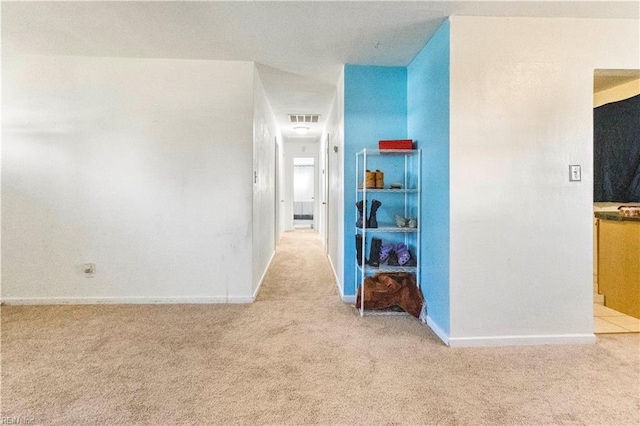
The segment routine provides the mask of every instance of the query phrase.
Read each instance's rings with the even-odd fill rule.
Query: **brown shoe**
[[[379,170],[376,170],[375,175],[375,183],[376,181],[375,188],[378,189],[384,189],[384,173]]]
[[[368,170],[366,172],[366,188],[369,189],[375,189],[376,187],[376,172],[372,172]]]

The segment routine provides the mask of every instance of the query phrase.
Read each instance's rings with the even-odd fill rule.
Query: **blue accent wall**
[[[407,139],[407,67],[389,67],[345,65],[344,72],[344,191],[345,207],[344,218],[345,222],[344,269],[344,295],[355,295],[355,224],[356,220],[355,195],[356,184],[355,167],[355,153],[365,148],[377,149],[379,139]],[[393,177],[391,168],[387,167],[385,174],[385,182],[390,182]],[[381,208],[380,214],[390,210]],[[375,170],[377,166],[368,167]]]
[[[427,305],[429,316],[446,334],[450,335],[450,296],[449,292],[450,242],[450,175],[449,171],[450,99],[450,26],[447,20],[438,30],[408,67],[407,82],[408,137],[418,141],[418,147],[422,149],[422,222],[421,226],[422,242],[421,284]]]

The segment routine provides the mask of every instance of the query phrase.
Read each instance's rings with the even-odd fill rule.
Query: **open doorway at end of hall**
[[[315,190],[316,186],[315,181],[315,157],[293,157],[293,222],[294,228],[314,228],[315,195]]]
[[[594,71],[594,180],[594,283],[594,332],[598,334],[613,333],[640,333],[640,282],[637,277],[640,266],[640,217],[626,217],[627,212],[635,211],[634,206],[640,206],[640,194],[637,183],[640,179],[636,165],[640,159],[637,138],[640,133],[640,123],[637,119],[637,112],[640,105],[640,70],[626,70],[603,69]]]

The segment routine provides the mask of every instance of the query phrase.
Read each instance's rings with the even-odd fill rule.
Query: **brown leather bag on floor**
[[[398,306],[414,317],[419,318],[424,301],[421,291],[417,287],[415,275],[408,273],[380,273],[372,277],[366,277],[364,284],[364,308],[374,310],[388,309],[394,306]],[[356,307],[358,308],[362,305],[360,297],[361,293],[359,286],[357,293]]]

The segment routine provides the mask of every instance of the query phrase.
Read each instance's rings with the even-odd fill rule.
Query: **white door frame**
[[[280,194],[281,190],[280,185],[280,147],[277,142],[277,137],[274,137],[274,209],[274,251],[279,242],[281,233],[280,226],[280,219],[281,209]]]
[[[294,163],[296,158],[309,158],[313,159],[314,166],[313,181],[313,218],[312,227],[314,230],[318,230],[319,218],[319,205],[318,200],[319,186],[318,169],[319,171],[318,162],[318,154],[307,154],[303,153],[301,154],[296,154],[291,156],[289,167],[290,167],[291,184],[290,187],[290,194],[289,198],[291,207],[290,211],[291,215],[290,220],[291,220],[292,228],[294,228],[294,210],[293,206],[294,202],[294,171],[295,167]]]
[[[320,145],[320,141],[316,140],[309,140],[302,142],[284,142],[282,148],[284,152],[281,158],[282,171],[281,180],[282,183],[280,196],[282,201],[281,210],[281,215],[282,221],[281,232],[292,231],[293,229],[293,158],[297,157],[304,158],[314,158],[315,171],[314,178],[314,200],[318,200],[318,186],[319,182],[318,171],[318,162]],[[318,203],[314,203],[314,229],[317,229]]]
[[[321,206],[322,212],[322,227],[323,225],[322,234],[322,239],[325,252],[328,256],[329,244],[329,213],[329,166],[330,136],[328,132],[326,135],[324,150],[324,160],[321,183],[322,183],[322,202]]]

